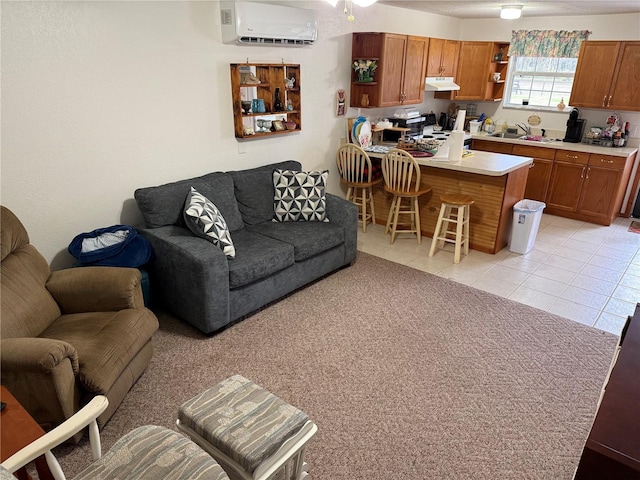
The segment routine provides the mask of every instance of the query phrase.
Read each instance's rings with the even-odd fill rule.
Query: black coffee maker
[[[565,135],[564,142],[577,143],[581,143],[582,133],[585,121],[584,119],[578,119],[579,111],[577,108],[573,108],[570,113],[569,118],[566,124],[567,126]]]

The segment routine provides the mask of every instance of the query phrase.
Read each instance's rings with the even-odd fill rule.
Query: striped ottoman
[[[179,410],[177,424],[179,428],[220,463],[231,479],[264,480],[268,479],[301,480],[308,477],[304,460],[304,448],[317,431],[317,426],[309,420],[306,414],[240,375],[234,375],[184,403]]]

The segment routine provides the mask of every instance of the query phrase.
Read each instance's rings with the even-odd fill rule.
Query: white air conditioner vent
[[[222,41],[228,43],[255,45],[299,46],[306,45],[311,45],[317,40],[317,18],[314,10],[262,3],[239,1],[234,2],[222,1],[221,6],[221,19]]]
[[[233,21],[233,13],[232,9],[221,9],[221,24],[224,25],[232,25]]]

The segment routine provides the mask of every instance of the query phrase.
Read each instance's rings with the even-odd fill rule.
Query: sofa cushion
[[[320,222],[287,222],[283,223],[275,222],[265,222],[258,225],[247,227],[250,231],[293,245],[294,251],[294,258],[296,262],[301,261],[340,245],[344,242],[345,236],[344,228],[336,224]]]
[[[282,169],[300,171],[302,166],[299,162],[291,160],[246,170],[228,172],[233,178],[236,198],[240,212],[244,221],[248,225],[254,225],[261,222],[270,221],[274,218],[274,211],[273,207],[274,197],[273,172],[277,169]]]
[[[148,309],[127,309],[114,312],[98,312],[63,315],[45,330],[39,337],[60,340],[71,344],[77,351],[80,368],[78,375],[79,382],[87,391],[97,394],[106,394],[131,361],[149,340],[158,327],[158,321]]]
[[[134,194],[138,206],[144,218],[147,228],[156,228],[171,225],[185,226],[183,218],[183,210],[185,199],[192,186],[213,202],[221,212],[231,232],[243,228],[243,222],[235,195],[233,179],[230,175],[220,172],[215,172],[203,176],[157,186],[137,189]]]
[[[230,289],[243,286],[261,279],[290,266],[294,264],[294,247],[289,243],[282,242],[276,239],[243,229],[234,234],[234,243],[236,250],[236,257],[228,262],[229,266],[229,285]]]
[[[326,184],[328,176],[328,169],[321,172],[306,172],[277,169],[273,173],[274,193],[274,221],[286,222],[291,221],[317,221],[328,222],[326,215]]]
[[[192,186],[185,202],[184,215],[184,219],[187,226],[194,234],[211,242],[223,250],[226,255],[231,258],[235,258],[235,250],[226,221],[214,203],[199,192]]]

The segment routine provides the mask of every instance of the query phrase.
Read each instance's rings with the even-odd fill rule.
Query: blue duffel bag
[[[98,229],[91,232],[79,234],[73,239],[68,248],[68,252],[79,261],[80,266],[112,266],[137,268],[147,263],[152,258],[152,249],[150,243],[131,226],[125,225],[116,225],[104,228]]]

